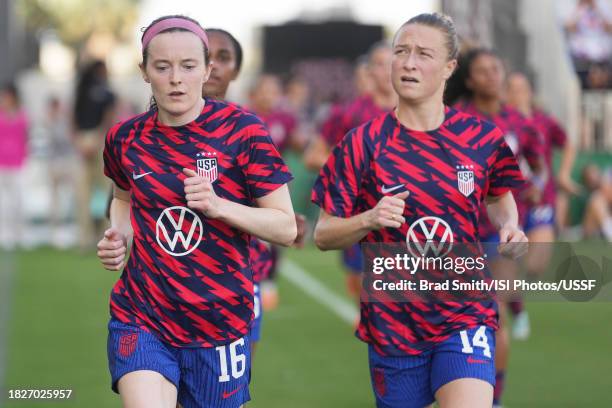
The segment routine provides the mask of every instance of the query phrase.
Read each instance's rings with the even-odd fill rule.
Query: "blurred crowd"
[[[14,83],[4,85],[0,92],[0,241],[2,248],[11,249],[24,242],[23,234],[31,220],[24,216],[24,200],[32,199],[27,186],[23,184],[22,174],[28,160],[30,130],[35,127],[42,130],[46,146],[44,155],[49,196],[49,209],[46,220],[48,243],[63,245],[62,232],[69,225],[73,226],[76,239],[68,242],[84,250],[92,249],[103,230],[110,185],[102,173],[102,151],[106,130],[115,122],[137,112],[119,99],[109,84],[108,73],[104,61],[93,61],[82,67],[75,84],[72,98],[65,101],[54,95],[46,95],[46,113],[36,124],[29,120],[20,101],[19,92]],[[294,204],[299,211],[315,217],[309,202],[309,184],[337,141],[326,137],[342,128],[357,126],[350,120],[361,115],[361,110],[392,109],[395,103],[389,77],[390,49],[373,44],[370,53],[354,61],[339,59],[316,63],[308,60],[295,64],[287,77],[261,72],[249,87],[248,100],[239,102],[263,119],[280,151],[292,158],[289,162],[296,176]],[[573,158],[560,165],[565,170],[555,175],[557,232],[576,238],[602,236],[612,242],[612,162],[602,166],[587,163],[583,168],[572,168]],[[612,88],[612,17],[593,0],[578,0],[575,11],[565,25],[568,51],[584,89]],[[526,116],[534,107],[545,112],[547,106],[536,106],[532,81],[518,69],[508,76],[504,84],[504,100]],[[469,73],[461,72],[449,85],[447,98],[449,103],[455,103],[470,93]],[[570,219],[571,200],[583,203],[578,219]],[[465,44],[464,55],[474,46]]]

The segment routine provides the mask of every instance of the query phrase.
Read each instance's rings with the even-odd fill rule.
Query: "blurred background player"
[[[101,220],[104,216],[104,211],[109,185],[101,173],[102,163],[102,150],[104,143],[104,133],[115,120],[115,107],[116,97],[109,86],[107,69],[105,63],[101,61],[93,61],[84,68],[77,82],[73,113],[73,128],[75,144],[80,157],[80,163],[77,202],[77,217],[79,229],[79,242],[81,250],[91,249],[97,237],[101,236],[104,229]]]
[[[500,130],[493,125],[444,106],[443,99],[445,85],[457,66],[458,41],[454,25],[449,17],[435,13],[417,15],[400,27],[393,40],[392,84],[399,97],[398,107],[391,113],[383,114],[349,132],[337,146],[321,171],[313,190],[313,201],[322,208],[315,232],[315,242],[322,250],[344,248],[358,242],[406,242],[409,227],[436,219],[435,225],[429,225],[438,240],[445,239],[449,229],[435,228],[442,223],[449,225],[454,242],[478,242],[478,209],[486,198],[489,215],[500,236],[502,252],[509,251],[508,242],[526,242],[526,237],[519,228],[517,208],[510,190],[523,181],[517,163]],[[357,336],[368,344],[372,385],[378,407],[424,407],[436,401],[442,406],[491,407],[495,380],[495,348],[494,331],[497,327],[496,302],[492,299],[475,302],[427,302],[393,301],[384,295],[367,291],[362,295],[361,318]],[[458,168],[472,168],[475,189],[463,193],[458,185]],[[414,228],[422,241],[433,239]]]
[[[0,90],[0,248],[10,250],[22,244],[23,234],[23,221],[21,189],[22,173],[28,154],[28,143],[29,125],[27,116],[21,105],[16,85],[12,83],[7,83]]]
[[[390,45],[384,41],[373,45],[370,49],[365,60],[358,61],[354,71],[354,81],[357,94],[356,99],[345,106],[338,104],[331,107],[328,119],[322,124],[320,135],[311,145],[305,155],[305,163],[311,170],[318,171],[327,160],[332,150],[350,130],[384,113],[391,111],[397,105],[397,96],[393,90],[391,82],[391,64],[392,54]],[[346,286],[349,294],[358,301],[360,296],[363,267],[363,257],[359,243],[342,250],[342,262],[346,272]]]
[[[603,173],[596,165],[586,165],[582,172],[582,178],[588,192],[587,207],[582,221],[583,233],[584,238],[590,239],[602,237],[608,242],[612,242],[612,168],[608,167]]]
[[[289,149],[298,152],[302,152],[306,144],[306,135],[302,133],[296,116],[283,106],[283,89],[281,81],[275,74],[262,73],[256,80],[249,93],[249,109],[263,121],[269,130],[271,137],[279,152],[283,154]],[[268,249],[271,253],[263,255],[268,261],[267,273],[261,277],[260,287],[261,305],[264,310],[271,310],[277,308],[279,301],[279,295],[276,283],[278,263],[281,254],[278,248],[272,245]],[[256,243],[253,249],[263,250],[267,244],[263,243]]]
[[[63,241],[61,228],[67,212],[64,205],[66,195],[72,198],[76,191],[76,184],[79,167],[76,161],[76,150],[70,134],[69,116],[59,98],[52,95],[48,100],[44,125],[49,142],[49,169],[51,196],[50,215],[51,232],[53,236],[52,241],[61,246]]]
[[[526,75],[519,72],[513,72],[508,76],[506,88],[506,101],[509,105],[518,110],[531,125],[538,130],[543,139],[544,156],[549,177],[542,192],[542,198],[540,203],[530,208],[525,221],[524,230],[531,244],[529,252],[525,259],[526,263],[527,273],[531,275],[540,275],[545,272],[551,259],[553,246],[549,245],[555,241],[555,212],[557,203],[556,190],[558,186],[566,194],[577,195],[580,191],[578,185],[570,179],[575,155],[574,144],[568,143],[566,133],[557,120],[535,105],[532,86]],[[513,337],[517,339],[526,339],[529,334],[529,326],[525,324],[513,324]],[[556,149],[562,149],[561,162],[557,177],[553,168],[553,154]],[[519,323],[523,318],[519,316],[514,323]]]
[[[482,48],[471,49],[466,55],[464,62],[465,87],[468,91],[468,95],[456,105],[457,109],[493,123],[504,132],[504,138],[517,158],[522,172],[529,182],[512,191],[518,206],[520,226],[525,224],[527,215],[531,209],[540,203],[548,175],[545,168],[543,139],[538,130],[519,112],[504,102],[505,69],[501,60],[493,51]],[[485,206],[480,206],[479,235],[487,250],[489,264],[496,279],[515,279],[518,275],[518,265],[514,260],[499,256],[496,247],[500,236],[489,219]],[[507,299],[499,299],[500,327],[496,334],[496,375],[494,404],[499,405],[503,393],[509,356],[510,342],[508,329],[506,306]],[[522,299],[518,298],[511,301],[509,305],[514,317],[514,323],[524,338],[528,335],[529,327],[528,316],[524,310]]]

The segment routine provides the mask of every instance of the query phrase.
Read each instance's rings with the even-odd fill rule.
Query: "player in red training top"
[[[112,225],[98,245],[98,254],[107,270],[123,269],[127,245],[131,241],[130,257],[111,295],[108,353],[113,389],[120,393],[125,407],[175,406],[177,402],[184,407],[237,407],[249,400],[250,352],[248,331],[253,317],[253,286],[248,247],[251,235],[282,245],[290,245],[296,237],[295,219],[287,186],[291,176],[272,142],[264,125],[258,118],[229,104],[202,97],[202,88],[212,71],[208,53],[208,38],[203,28],[194,20],[181,16],[167,16],[154,21],[144,32],[142,38],[143,61],[141,67],[144,80],[150,84],[156,104],[151,110],[114,126],[107,134],[104,156],[106,175],[114,181],[114,195],[110,213]]]
[[[403,243],[416,234],[418,239],[451,239],[455,242],[478,242],[479,206],[486,200],[491,218],[501,237],[500,251],[514,256],[519,248],[509,243],[524,243],[527,239],[518,226],[517,208],[510,190],[523,181],[518,165],[500,130],[492,124],[444,106],[443,95],[445,84],[457,65],[458,41],[453,23],[448,17],[435,13],[416,16],[403,25],[395,35],[393,43],[392,84],[399,97],[398,108],[350,131],[335,149],[320,174],[312,193],[313,201],[321,207],[320,217],[315,230],[315,241],[321,249],[345,248],[357,242]],[[441,407],[450,407],[460,399],[465,407],[491,407],[495,375],[494,358],[494,331],[497,326],[496,302],[491,299],[478,302],[362,302],[358,337],[368,343],[372,382],[378,407],[423,407],[437,400]],[[471,183],[462,183],[460,176],[469,176]]]
[[[543,190],[541,202],[529,210],[524,228],[530,242],[550,243],[555,241],[555,231],[556,183],[566,194],[579,194],[579,188],[571,179],[571,173],[575,155],[574,146],[568,142],[566,133],[555,118],[545,112],[534,104],[533,90],[529,80],[523,73],[515,72],[508,76],[506,88],[506,95],[507,103],[519,111],[531,125],[538,129],[543,138],[544,156],[549,176]],[[552,246],[541,245],[531,247],[526,260],[527,269],[532,274],[542,274],[550,262]],[[554,149],[562,149],[561,164],[556,177],[552,166]],[[514,337],[526,338],[529,330],[513,330]],[[522,329],[528,329],[527,325]]]
[[[518,205],[520,225],[525,226],[530,209],[539,204],[548,175],[543,157],[544,147],[542,135],[521,113],[504,103],[503,98],[505,79],[505,71],[502,61],[493,51],[486,49],[472,49],[466,56],[464,64],[466,76],[465,84],[470,93],[470,98],[458,104],[457,109],[492,122],[504,132],[504,137],[518,159],[522,171],[529,181],[513,192]],[[518,332],[528,327],[528,316],[519,295],[512,299],[503,299],[500,303],[500,328],[496,334],[496,380],[494,404],[499,406],[503,392],[510,344],[507,320],[507,302],[514,317],[514,326]],[[499,242],[499,235],[487,217],[485,206],[481,206],[480,238],[485,244],[490,265],[494,275],[500,279],[515,279],[518,272],[518,264],[512,260],[498,256],[494,243]]]
[[[388,42],[379,42],[370,47],[365,64],[366,73],[359,66],[355,69],[356,85],[362,84],[361,91],[356,99],[346,106],[338,105],[331,108],[328,119],[322,124],[320,137],[314,143],[307,156],[310,168],[319,170],[329,156],[332,150],[348,131],[384,113],[392,110],[397,105],[397,96],[393,90],[390,76],[392,52]],[[342,261],[346,271],[346,285],[348,291],[355,299],[359,299],[363,267],[363,257],[359,243],[342,250]]]

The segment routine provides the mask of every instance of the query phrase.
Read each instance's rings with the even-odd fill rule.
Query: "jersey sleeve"
[[[311,200],[328,214],[339,217],[346,218],[357,214],[357,202],[362,182],[369,160],[369,155],[363,133],[363,126],[352,130],[336,145],[326,163],[322,168],[311,192]]]
[[[239,131],[242,135],[242,142],[243,147],[242,152],[238,160],[244,174],[250,197],[254,198],[259,198],[266,195],[292,180],[293,177],[274,144],[265,125],[257,118],[253,115],[248,115],[244,125]]]
[[[117,124],[108,131],[105,140],[105,145],[103,154],[104,168],[104,174],[108,177],[120,188],[124,190],[130,190],[129,178],[126,175],[121,160],[123,153],[122,143],[121,138],[118,137],[119,134],[120,124]]]
[[[504,138],[503,132],[499,128],[495,127],[491,132],[495,132],[493,150],[489,158],[488,187],[486,194],[483,196],[501,196],[507,192],[521,187],[525,181],[516,158]]]
[[[550,140],[552,145],[556,147],[564,147],[567,142],[567,135],[565,131],[557,121],[557,120],[550,116],[547,116],[548,125]]]

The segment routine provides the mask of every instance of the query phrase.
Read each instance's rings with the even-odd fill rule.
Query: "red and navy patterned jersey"
[[[105,174],[124,190],[130,190],[131,220],[134,235],[130,258],[111,295],[111,315],[122,322],[138,326],[152,332],[171,345],[179,347],[209,347],[230,342],[247,334],[253,313],[253,285],[249,254],[250,235],[219,220],[209,219],[200,212],[189,209],[185,197],[183,168],[189,168],[212,181],[217,196],[248,206],[254,206],[257,198],[264,196],[288,182],[291,176],[262,122],[255,116],[223,102],[207,99],[204,108],[196,120],[184,126],[170,127],[159,122],[155,109],[114,126],[107,134],[104,156]]]
[[[329,146],[334,146],[352,129],[386,112],[376,104],[371,96],[365,95],[356,99],[345,107],[338,105],[333,106],[330,112],[328,119],[322,124],[321,131],[322,138],[326,141]]]
[[[435,219],[438,225],[446,224],[452,233],[453,242],[478,242],[479,207],[486,196],[500,196],[523,182],[515,157],[506,143],[501,130],[489,123],[447,107],[444,123],[436,130],[425,132],[409,130],[400,124],[394,113],[383,114],[349,132],[335,148],[320,173],[312,192],[312,201],[331,215],[344,218],[354,216],[373,208],[383,196],[409,190],[403,215],[407,222],[400,228],[386,228],[368,233],[361,242],[405,243],[410,228]],[[495,301],[490,300],[482,302],[455,302],[421,303],[377,302],[361,303],[361,318],[357,333],[359,338],[374,345],[378,352],[387,355],[419,354],[434,342],[444,341],[452,332],[483,324],[497,328],[497,313]],[[442,231],[435,230],[435,240],[449,239],[441,235]],[[468,178],[472,183],[461,183]]]
[[[259,239],[253,237],[250,243],[249,249],[251,262],[251,266],[253,273],[253,282],[258,283],[268,278],[274,266],[274,256],[270,244],[267,243]]]
[[[531,168],[537,166],[544,152],[543,138],[539,131],[518,111],[505,104],[496,115],[490,116],[478,110],[472,102],[462,102],[456,107],[458,110],[491,122],[503,131],[507,143],[515,155],[525,178],[529,180],[531,173]],[[522,197],[529,186],[529,183],[525,183],[512,191],[516,201],[519,214],[519,223],[524,224],[528,211],[533,205]],[[480,210],[481,214],[480,235],[484,240],[498,233],[488,219],[486,208],[483,204]]]
[[[549,176],[543,194],[542,203],[555,206],[556,193],[555,178],[553,177],[554,171],[552,165],[554,148],[563,148],[567,142],[567,134],[554,118],[543,111],[535,108],[529,122],[538,129],[543,138],[544,155]]]

